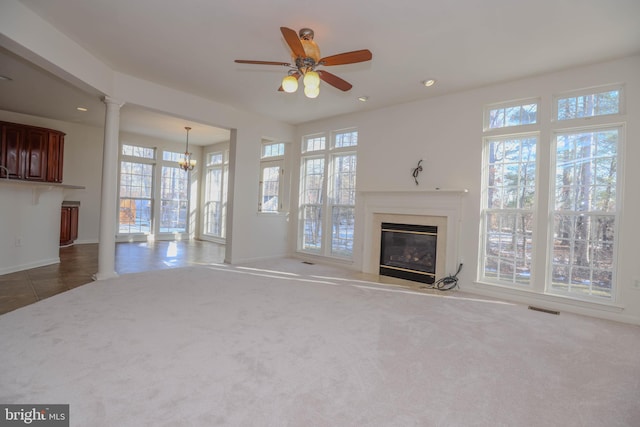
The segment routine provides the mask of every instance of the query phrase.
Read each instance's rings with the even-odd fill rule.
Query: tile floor
[[[0,315],[85,284],[92,282],[92,276],[98,271],[98,244],[81,244],[60,248],[60,263],[12,273],[0,275]],[[201,264],[222,263],[224,259],[224,245],[201,241],[182,242],[178,241],[158,241],[150,242],[116,243],[116,272],[123,274]]]

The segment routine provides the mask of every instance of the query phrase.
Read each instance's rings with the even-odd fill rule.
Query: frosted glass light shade
[[[320,81],[319,75],[317,72],[313,71],[309,71],[305,73],[303,81],[305,88],[312,88],[319,87]]]
[[[316,98],[319,94],[319,86],[313,87],[305,86],[304,92],[307,97],[310,98]]]
[[[282,83],[282,87],[284,91],[288,93],[292,93],[296,91],[298,87],[298,82],[297,78],[291,75],[290,75],[283,77]]]

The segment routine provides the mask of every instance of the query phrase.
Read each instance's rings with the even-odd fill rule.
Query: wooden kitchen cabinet
[[[63,168],[64,146],[64,134],[60,132],[48,132],[48,144],[47,167],[47,174],[46,181],[61,183],[63,180]]]
[[[34,181],[53,182],[61,183],[63,176],[64,133],[55,130],[6,122],[0,122],[1,137],[0,152],[0,165],[8,169],[9,179],[18,179]],[[6,178],[6,171],[0,167],[0,178]]]
[[[0,158],[0,165],[4,167],[8,170],[9,178],[16,179],[20,178],[22,171],[21,163],[22,153],[21,155],[25,129],[23,126],[0,122],[1,133]],[[0,168],[0,178],[6,178],[6,170]]]
[[[78,238],[78,230],[79,206],[75,205],[67,205],[63,204],[61,210],[60,244],[60,246],[67,246],[72,244]]]

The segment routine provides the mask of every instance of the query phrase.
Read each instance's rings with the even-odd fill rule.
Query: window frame
[[[334,195],[334,164],[338,157],[353,155],[357,165],[358,143],[358,129],[354,127],[325,132],[310,134],[302,137],[301,146],[298,215],[298,227],[297,250],[302,253],[349,261],[353,259],[353,251],[355,227],[355,195],[357,186],[353,188],[354,205],[344,205],[333,203]],[[352,209],[354,218],[352,227],[351,248],[350,252],[341,253],[334,248],[334,234],[336,230],[333,223],[333,211],[335,207]],[[321,203],[305,203],[304,195],[307,190],[305,186],[307,174],[306,169],[308,161],[321,159],[323,162],[320,191]],[[320,231],[319,247],[316,249],[305,247],[305,213],[308,208],[314,208],[319,211],[320,219],[318,224]],[[337,147],[336,140],[338,136],[349,132],[356,133],[356,142],[347,146]],[[324,138],[324,148],[319,148],[315,145],[323,145],[317,142],[309,149],[309,141]],[[353,175],[355,181],[357,173],[357,166]]]
[[[495,132],[496,133],[501,133],[506,132],[513,133],[515,129],[521,129],[529,127],[535,128],[539,127],[541,115],[542,101],[540,97],[536,97],[534,98],[527,98],[487,104],[483,107],[483,132],[486,134]],[[490,127],[491,118],[490,117],[491,111],[498,109],[505,109],[520,106],[530,105],[532,104],[536,104],[536,121],[531,123],[523,123],[516,125],[496,127]]]
[[[226,233],[228,185],[229,157],[229,148],[226,146],[219,146],[213,148],[204,154],[205,162],[202,192],[202,226],[201,230],[202,236],[208,240],[225,243],[226,237]],[[220,203],[219,209],[220,221],[219,220],[220,236],[208,231],[209,222],[208,215],[209,203]],[[208,199],[209,193],[209,176],[213,170],[220,171],[220,189],[219,187],[220,200],[216,200],[212,201]],[[218,163],[212,163],[211,158],[215,156],[220,156],[222,160]]]
[[[176,154],[167,150],[163,150],[163,157],[159,164],[158,172],[160,184],[158,189],[159,193],[158,199],[159,215],[156,233],[159,235],[167,234],[180,235],[187,235],[189,232],[189,217],[191,198],[189,197],[191,186],[191,181],[188,172],[183,170],[172,160],[164,160],[164,153]],[[184,229],[171,231],[163,231],[163,211],[165,202],[178,202],[178,221],[180,221],[181,204],[185,206],[184,219]],[[171,170],[179,176],[182,175],[183,183],[185,187],[185,198],[172,199],[164,198],[164,172],[165,168]]]
[[[554,122],[558,124],[568,122],[574,125],[578,122],[582,122],[583,126],[557,126],[553,128],[552,133],[549,167],[549,199],[547,239],[546,243],[547,251],[547,257],[546,262],[548,266],[545,276],[545,294],[569,298],[573,300],[609,304],[615,304],[619,299],[620,288],[617,284],[618,270],[618,249],[620,240],[619,227],[623,201],[621,196],[624,186],[623,180],[624,172],[624,148],[626,144],[626,124],[617,120],[610,120],[600,124],[592,124],[591,120],[599,117],[618,118],[618,114],[609,114],[602,116],[592,116]],[[618,129],[616,153],[616,162],[615,211],[611,214],[594,210],[585,212],[589,217],[606,216],[613,217],[615,225],[613,231],[614,239],[612,243],[612,249],[611,290],[610,297],[604,297],[579,294],[575,292],[563,292],[557,289],[553,289],[554,244],[555,236],[554,216],[559,212],[576,216],[582,211],[556,209],[556,191],[555,179],[558,162],[557,157],[557,141],[558,135],[564,135],[611,130]],[[592,263],[588,269],[593,270]]]
[[[162,213],[162,204],[164,200],[162,196],[162,168],[166,167],[173,168],[179,168],[173,159],[174,155],[181,155],[177,145],[160,142],[156,145],[149,144],[132,139],[133,141],[121,140],[119,145],[118,170],[118,187],[116,221],[117,226],[116,241],[139,241],[153,239],[166,240],[171,237],[182,239],[191,235],[192,231],[191,210],[193,201],[191,196],[192,172],[178,171],[185,174],[187,199],[186,204],[186,222],[184,231],[161,231]],[[149,205],[149,219],[150,223],[148,231],[132,232],[120,232],[120,207],[122,198],[120,192],[120,188],[122,180],[122,162],[130,162],[150,165],[152,169],[150,200]],[[123,153],[128,146],[140,149],[144,151],[152,150],[154,156],[136,156]],[[165,159],[168,153],[169,158]]]
[[[156,177],[157,175],[156,166],[158,155],[158,151],[157,147],[149,147],[141,145],[128,144],[124,142],[120,144],[119,151],[118,174],[118,199],[116,216],[117,232],[117,237],[134,236],[142,236],[153,235],[155,231],[155,219],[156,203],[155,199],[156,183]],[[124,197],[121,195],[122,187],[122,168],[124,162],[129,163],[147,165],[151,166],[151,187],[149,197]],[[149,222],[149,231],[121,232],[122,200],[146,200],[149,204]],[[142,156],[138,156],[131,154],[124,154],[126,147],[139,148],[145,150],[152,150],[152,157]]]
[[[625,101],[626,97],[624,84],[609,84],[551,94],[544,102],[550,102],[548,113],[554,116],[545,115],[546,106],[539,104],[537,109],[538,123],[534,125],[528,124],[488,129],[487,115],[489,110],[503,106],[512,106],[519,102],[525,103],[535,98],[507,102],[488,104],[483,107],[482,157],[481,212],[478,264],[476,279],[477,283],[507,288],[516,291],[528,291],[556,302],[560,298],[577,303],[598,304],[604,306],[616,306],[622,287],[617,283],[618,267],[618,248],[621,238],[619,234],[620,217],[622,210],[622,193],[624,189],[624,155],[626,143]],[[560,292],[552,288],[554,273],[554,235],[558,225],[554,222],[556,213],[557,136],[581,132],[605,132],[611,129],[618,129],[618,135],[615,141],[617,150],[615,159],[607,158],[615,167],[615,174],[609,178],[605,169],[602,176],[593,178],[592,191],[604,186],[607,179],[613,177],[615,181],[615,212],[601,214],[596,210],[588,213],[598,221],[596,225],[592,222],[589,230],[598,230],[591,238],[589,250],[600,250],[599,258],[589,258],[589,289],[602,290],[609,263],[611,267],[611,293],[606,296],[592,294],[584,295],[574,292]],[[485,177],[488,166],[486,143],[487,139],[500,138],[509,135],[520,135],[528,133],[539,133],[535,188],[536,204],[533,208],[531,263],[531,273],[530,284],[527,288],[487,278],[484,272],[486,261],[485,255],[487,238],[485,212],[487,201],[488,182]],[[558,100],[570,97],[593,95],[618,89],[618,112],[558,120]],[[597,166],[598,158],[590,157],[586,161],[595,162],[593,167]],[[603,249],[610,250],[606,245],[613,245],[613,255]],[[571,260],[573,266],[584,267]],[[608,227],[613,222],[613,228]]]
[[[286,213],[289,209],[286,194],[287,190],[286,169],[286,158],[288,151],[287,143],[268,140],[263,140],[261,144],[261,150],[259,166],[258,185],[258,201],[257,210],[258,214],[271,215],[277,215]],[[264,170],[273,167],[279,167],[278,181],[277,210],[263,210],[264,182]],[[266,154],[267,147],[279,146],[276,154]]]
[[[535,283],[536,251],[537,244],[536,235],[539,201],[538,197],[540,181],[539,175],[540,171],[540,163],[538,155],[541,143],[540,132],[536,131],[496,134],[483,137],[482,161],[481,226],[480,246],[478,270],[478,280],[484,283],[506,286],[518,289],[532,289]],[[490,167],[489,160],[489,147],[491,143],[500,140],[522,140],[535,138],[535,171],[533,203],[527,208],[521,206],[492,208],[489,207],[489,198],[488,171]],[[493,278],[486,275],[487,259],[491,258],[487,253],[488,237],[488,216],[492,214],[512,215],[517,217],[529,214],[532,218],[531,247],[528,252],[531,256],[528,282],[522,281],[518,282],[517,275],[514,270],[514,280],[508,281]],[[501,276],[498,271],[497,277]],[[497,257],[501,259],[506,257]],[[517,257],[513,259],[517,261]]]
[[[552,126],[578,126],[586,121],[600,121],[608,123],[615,117],[619,117],[626,114],[626,93],[624,84],[619,83],[596,86],[556,93],[552,97],[552,113],[551,120]],[[559,110],[558,105],[559,100],[574,97],[585,96],[607,92],[616,90],[619,92],[619,104],[617,113],[603,114],[581,117],[576,117],[569,119],[558,119]]]

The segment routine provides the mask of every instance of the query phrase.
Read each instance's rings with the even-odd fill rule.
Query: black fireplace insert
[[[387,223],[382,223],[380,262],[379,274],[432,285],[435,281],[436,269],[437,226],[431,226],[404,224]]]

